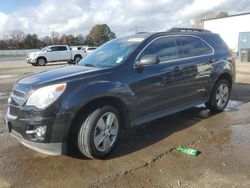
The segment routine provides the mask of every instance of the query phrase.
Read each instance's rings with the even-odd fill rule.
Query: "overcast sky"
[[[61,34],[65,33],[80,34],[86,35],[95,24],[100,24],[104,23],[108,24],[111,28],[119,37],[127,34],[131,34],[135,32],[135,28],[137,27],[137,31],[162,31],[175,26],[189,26],[195,16],[208,11],[226,11],[231,14],[250,12],[250,0],[183,0],[179,1],[175,0],[21,0],[1,0],[0,9],[0,38],[7,35],[9,31],[20,29],[26,33],[36,33],[40,36],[50,35],[53,30]]]

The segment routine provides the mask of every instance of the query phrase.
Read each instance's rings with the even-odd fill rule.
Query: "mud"
[[[54,68],[66,65],[64,64],[58,64],[42,67],[33,67],[22,62],[23,61],[17,61],[0,62],[0,75],[16,75],[12,77],[0,78],[0,187],[125,187],[222,187],[250,187],[250,148],[249,144],[250,126],[250,64],[238,64],[237,82],[232,93],[231,100],[225,112],[217,114],[213,114],[202,105],[152,122],[122,133],[121,137],[115,150],[104,160],[90,160],[73,153],[72,156],[59,156],[53,157],[37,153],[21,145],[6,132],[3,120],[3,115],[4,109],[7,105],[7,96],[11,90],[11,87],[14,82],[24,76],[37,72]],[[179,145],[190,147],[198,150],[202,153],[197,157],[192,157],[179,152],[175,148]]]

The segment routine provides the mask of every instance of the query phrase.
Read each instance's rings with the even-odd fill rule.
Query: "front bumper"
[[[65,113],[59,114],[55,117],[48,118],[44,117],[31,117],[28,119],[21,116],[19,117],[10,113],[10,106],[4,116],[5,123],[10,135],[14,137],[22,144],[29,148],[42,153],[50,155],[60,155],[64,153],[63,142],[64,144],[64,132],[70,122],[71,118],[70,119],[70,114]],[[32,140],[32,136],[26,134],[26,130],[31,130],[38,126],[43,126],[46,125],[47,127],[45,138],[44,140],[35,140],[37,141]]]
[[[29,57],[26,57],[26,62],[30,64],[36,63],[36,59],[33,59]]]
[[[14,137],[22,144],[27,147],[31,149],[39,152],[42,153],[49,155],[61,155],[62,153],[62,143],[38,143],[29,141],[24,139],[21,134],[14,130],[11,130],[10,135]]]

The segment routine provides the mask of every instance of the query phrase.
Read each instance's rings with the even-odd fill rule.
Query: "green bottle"
[[[194,157],[198,155],[200,152],[196,150],[187,148],[182,146],[178,146],[177,149],[177,150],[189,155],[194,156]]]

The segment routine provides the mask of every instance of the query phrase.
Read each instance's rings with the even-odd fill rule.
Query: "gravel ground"
[[[237,80],[232,95],[230,103],[225,112],[217,114],[212,114],[202,106],[190,109],[149,123],[123,133],[114,152],[104,160],[91,160],[74,156],[58,156],[54,157],[41,154],[31,150],[19,144],[16,140],[9,136],[4,127],[3,118],[4,109],[7,104],[7,98],[13,83],[22,77],[38,72],[66,65],[58,63],[43,67],[34,67],[25,63],[23,60],[2,60],[0,63],[0,187],[125,187],[238,187],[250,187],[250,141],[249,137],[250,133],[250,63],[237,63]],[[202,153],[196,157],[191,157],[179,152],[174,148],[179,145],[187,146],[198,150]]]

